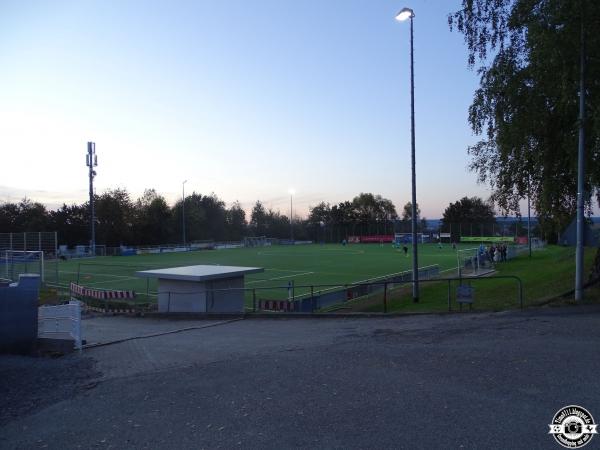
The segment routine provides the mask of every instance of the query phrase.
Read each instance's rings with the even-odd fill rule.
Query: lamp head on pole
[[[414,11],[410,8],[406,7],[396,14],[395,19],[398,21],[405,21],[409,19],[410,18],[411,19],[415,17]]]

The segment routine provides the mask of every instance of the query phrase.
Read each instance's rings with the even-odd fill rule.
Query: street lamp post
[[[415,16],[413,9],[405,7],[396,15],[396,20],[403,21],[410,19],[410,48],[411,104],[411,158],[412,180],[412,204],[411,212],[412,250],[413,294],[413,300],[415,303],[419,301],[419,282],[418,265],[417,242],[417,213],[416,190],[415,150],[415,125],[414,102],[414,62],[413,29],[413,20]]]
[[[577,235],[576,244],[575,301],[583,301],[584,265],[584,245],[585,219],[584,215],[585,165],[585,130],[584,126],[585,116],[585,45],[584,24],[583,17],[581,21],[580,40],[580,78],[579,101],[579,117],[578,162],[577,195],[577,205],[576,228]]]
[[[188,180],[184,180],[182,184],[182,233],[183,243],[184,249],[186,246],[186,236],[185,215],[185,184]]]
[[[528,180],[528,196],[527,200],[528,218],[528,242],[529,256],[531,259],[532,255],[531,231],[531,205],[530,201],[531,193],[531,182],[529,178]]]
[[[290,197],[290,239],[293,244],[294,239],[293,230],[293,218],[292,220],[293,214],[293,196],[295,193],[294,189],[290,189],[289,191]]]

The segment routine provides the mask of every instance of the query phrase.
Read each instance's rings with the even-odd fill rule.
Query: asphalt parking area
[[[49,400],[38,392],[41,406],[17,409],[0,423],[0,447],[5,448],[392,448],[558,448],[547,428],[556,410],[573,403],[587,408],[600,421],[600,388],[597,374],[600,369],[600,307],[584,306],[492,314],[464,314],[373,319],[250,319],[216,324],[171,322],[131,325],[172,331],[173,325],[190,330],[137,339],[91,348],[60,360],[65,366],[64,378],[50,380],[57,386],[66,383],[71,387]],[[0,374],[22,372],[27,365],[10,369],[14,361],[1,357]],[[14,375],[12,389],[22,389],[21,397],[10,397],[16,402],[29,394]],[[595,437],[587,448],[600,448],[600,437]],[[91,365],[81,369],[74,362],[89,361]],[[28,372],[43,373],[43,363]]]

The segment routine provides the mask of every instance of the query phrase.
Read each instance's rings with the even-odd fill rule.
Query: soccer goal
[[[395,233],[394,238],[394,245],[399,246],[403,244],[412,243],[412,233]],[[421,233],[417,233],[417,242],[423,244],[429,242],[429,235]]]
[[[44,251],[33,251],[5,250],[4,258],[6,278],[16,281],[20,274],[39,274],[42,282],[45,282],[44,261]]]
[[[267,239],[266,236],[261,236],[259,237],[244,237],[243,242],[244,247],[260,247],[270,245],[270,244]]]
[[[106,256],[106,245],[100,245],[96,244],[93,249],[90,245],[76,245],[73,251],[65,250],[63,255],[71,258],[87,258],[97,256]]]
[[[479,247],[473,247],[473,248],[457,250],[457,261],[459,273],[466,275],[474,275],[490,271],[493,267],[493,263],[489,258],[487,252]]]

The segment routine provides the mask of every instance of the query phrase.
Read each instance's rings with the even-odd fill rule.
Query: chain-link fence
[[[2,267],[1,273],[9,279],[16,281],[21,273],[36,273],[42,276],[44,283],[53,283],[58,282],[59,275],[58,268],[58,257],[57,232],[22,232],[20,233],[0,233],[0,264]]]
[[[366,237],[392,237],[396,234],[412,233],[412,224],[410,220],[392,220],[366,221],[352,221],[341,223],[311,223],[306,221],[294,223],[294,238],[301,240],[310,240],[314,242],[337,243],[356,237],[355,242],[370,242]],[[511,241],[515,241],[528,236],[528,220],[500,220],[484,223],[477,222],[473,223],[469,222],[444,223],[440,220],[424,220],[417,220],[417,232],[428,237],[430,242],[442,237],[442,241],[460,242],[466,238],[476,238],[480,240],[489,241],[501,237]],[[539,237],[540,235],[536,220],[531,222],[531,235]]]
[[[524,239],[528,236],[528,223],[525,221],[512,221],[510,222],[472,223],[446,223],[440,222],[438,232],[439,234],[450,238],[452,242],[479,241],[493,241],[499,238],[505,238],[501,240],[517,242]],[[531,236],[538,236],[539,232],[537,224],[531,223]]]
[[[260,313],[272,314],[375,313],[388,313],[405,311],[454,312],[477,310],[482,311],[523,308],[524,304],[522,281],[515,276],[459,277],[444,278],[423,276],[420,280],[420,296],[418,304],[413,301],[411,272],[379,281],[335,285],[325,284],[224,289],[205,289],[185,292],[161,289],[152,303],[143,295],[127,300],[110,297],[117,292],[98,289],[83,289],[84,295],[75,295],[90,307],[100,310],[115,312],[157,311],[162,313],[237,314]]]

